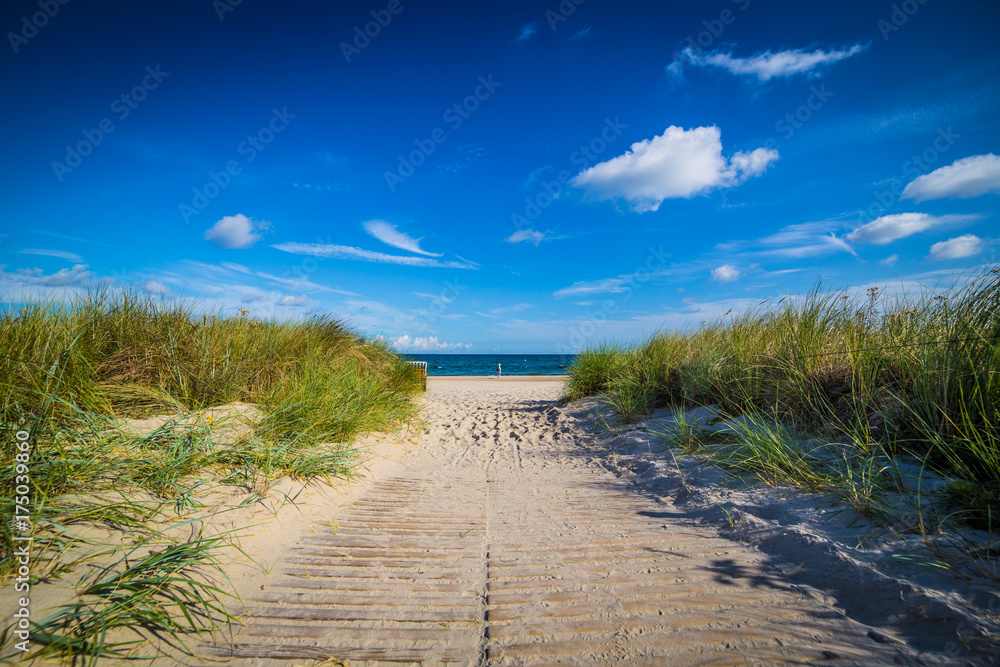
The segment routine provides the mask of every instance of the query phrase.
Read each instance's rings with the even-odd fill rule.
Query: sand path
[[[676,522],[674,507],[637,494],[596,458],[601,454],[589,447],[593,426],[584,410],[556,405],[562,388],[560,381],[504,381],[432,380],[426,396],[428,429],[421,447],[391,475],[375,482],[329,526],[301,538],[249,604],[252,608],[230,654],[219,645],[212,652],[237,658],[235,664],[311,664],[333,658],[358,663],[563,664],[737,664],[821,661],[834,664],[911,663],[906,649],[873,641],[867,627],[848,618],[832,601],[807,587],[789,584],[764,566],[765,556],[751,547]]]

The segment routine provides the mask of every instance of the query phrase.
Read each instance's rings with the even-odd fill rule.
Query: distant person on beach
[[[501,365],[502,364],[498,363],[498,377],[500,377],[502,373]]]

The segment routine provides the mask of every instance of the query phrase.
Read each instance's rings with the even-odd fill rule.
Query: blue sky
[[[2,9],[5,153],[0,221],[0,292],[7,304],[29,297],[61,299],[96,285],[146,290],[161,299],[196,298],[201,309],[284,319],[329,312],[368,334],[384,336],[402,351],[559,353],[605,340],[634,341],[662,328],[681,328],[823,284],[843,290],[878,285],[890,291],[947,283],[997,257],[1000,207],[1000,5],[994,2],[780,2],[737,0],[692,3],[580,0],[492,3],[404,0],[332,3],[207,0],[158,3],[17,0]]]

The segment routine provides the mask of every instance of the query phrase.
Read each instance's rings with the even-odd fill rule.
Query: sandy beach
[[[826,661],[842,665],[903,664],[989,664],[989,656],[956,643],[962,634],[975,635],[975,614],[962,614],[960,595],[936,597],[933,591],[850,564],[834,543],[785,540],[780,550],[759,539],[760,527],[752,522],[728,531],[719,511],[711,521],[702,504],[685,505],[684,495],[696,495],[697,474],[682,495],[676,473],[637,463],[635,440],[614,436],[630,464],[625,466],[606,430],[597,425],[593,402],[559,406],[563,385],[559,377],[431,378],[425,398],[425,428],[408,439],[371,438],[366,477],[318,504],[310,502],[278,511],[282,528],[245,541],[270,566],[237,576],[247,610],[233,643],[202,645],[199,652],[240,665],[349,663],[566,664],[747,664]],[[705,489],[722,496],[733,493],[703,473]]]

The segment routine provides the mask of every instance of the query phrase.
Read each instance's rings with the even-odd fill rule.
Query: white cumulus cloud
[[[945,241],[933,244],[930,249],[929,257],[934,260],[944,260],[965,258],[979,254],[984,248],[983,240],[978,236],[971,234],[966,234],[958,237],[949,239]]]
[[[242,214],[223,217],[204,233],[204,238],[225,249],[242,249],[251,247],[263,237],[258,232],[269,230],[272,224],[265,221],[255,221]]]
[[[770,163],[779,158],[776,150],[760,148],[750,152],[738,152],[728,160],[722,155],[721,132],[717,126],[698,127],[688,130],[675,126],[669,126],[662,135],[632,144],[631,149],[624,154],[598,164],[578,174],[572,181],[574,186],[586,189],[591,196],[602,200],[622,198],[628,202],[632,210],[638,212],[656,211],[666,198],[689,198],[716,188],[732,187],[764,172]]]
[[[706,53],[687,47],[667,69],[676,76],[686,62],[698,66],[712,66],[724,69],[735,75],[752,76],[763,82],[778,77],[789,77],[800,74],[813,75],[817,70],[853,56],[866,50],[868,45],[856,44],[843,50],[823,50],[807,51],[800,49],[793,49],[773,52],[769,50],[746,58],[736,57],[731,54],[717,51]]]
[[[896,240],[942,225],[959,223],[975,219],[978,216],[961,216],[957,215],[935,216],[923,213],[901,213],[882,216],[851,231],[845,238],[849,241],[856,243],[869,243],[879,245],[884,245]]]
[[[420,248],[419,243],[422,239],[414,239],[405,233],[398,230],[397,226],[382,220],[375,219],[363,223],[363,227],[370,235],[386,244],[396,248],[431,257],[439,257],[443,255],[426,251]]]
[[[725,264],[711,271],[711,279],[722,283],[726,283],[734,281],[739,277],[740,273],[736,267],[730,264]]]
[[[1000,192],[1000,156],[991,153],[958,160],[951,165],[940,168],[917,178],[906,186],[901,197],[919,201],[947,198],[970,198],[993,192]]]

